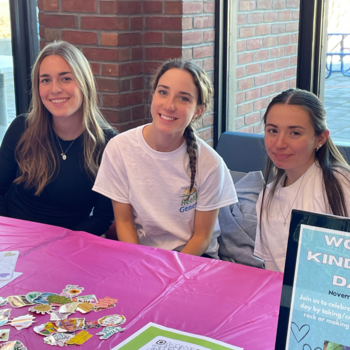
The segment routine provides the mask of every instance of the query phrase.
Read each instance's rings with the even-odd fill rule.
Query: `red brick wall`
[[[296,86],[296,73],[299,15],[299,0],[239,0],[238,4],[237,31],[237,63],[236,72],[237,84],[235,129],[242,132],[259,133],[263,131],[262,117],[268,104],[275,95],[286,89]]]
[[[214,21],[215,11],[215,1],[183,1],[182,38],[182,55],[184,58],[192,61],[204,69],[213,81],[214,71],[214,51],[215,25]],[[214,120],[213,113],[209,112],[202,117],[196,124],[199,136],[213,146],[213,127]],[[210,106],[213,107],[213,100]]]
[[[214,40],[214,1],[203,1],[131,0],[38,0],[41,44],[42,48],[47,43],[57,39],[65,40],[77,46],[90,61],[97,83],[100,106],[104,115],[120,132],[150,121],[148,110],[149,97],[148,84],[150,75],[159,64],[166,59],[180,57],[191,59],[207,70],[211,77],[213,72]],[[213,116],[209,112],[198,124],[200,136],[211,144],[213,135]]]

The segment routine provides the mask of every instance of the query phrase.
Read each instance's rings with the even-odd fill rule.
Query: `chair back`
[[[225,162],[229,170],[247,173],[251,171],[263,171],[266,163],[267,155],[264,143],[264,135],[260,134],[252,134],[237,132],[231,132],[229,131],[224,133],[220,136],[216,150]]]

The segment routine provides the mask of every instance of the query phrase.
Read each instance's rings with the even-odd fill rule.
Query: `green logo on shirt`
[[[197,204],[197,201],[198,195],[197,191],[194,187],[192,190],[190,196],[189,193],[189,188],[183,191],[184,194],[181,197],[181,206],[179,211],[181,212],[185,212],[195,208]]]

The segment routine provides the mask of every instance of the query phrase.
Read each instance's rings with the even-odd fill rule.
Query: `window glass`
[[[10,23],[9,0],[0,0],[0,142],[1,142],[8,126],[15,117],[16,115],[16,111],[14,87],[13,68],[13,62],[11,42],[11,28]]]
[[[323,98],[325,107],[327,112],[327,120],[329,129],[333,140],[337,143],[350,143],[350,20],[350,0],[329,0],[328,7],[326,22],[325,44],[323,48],[327,51],[323,53],[325,57],[323,68],[326,67],[324,77],[324,83],[321,89],[321,98]]]
[[[262,119],[267,106],[273,97],[282,91],[296,86],[296,74],[298,43],[299,17],[299,0],[278,0],[270,1],[258,0],[254,1],[238,0],[236,4],[234,0],[230,9],[229,28],[229,77],[227,98],[228,102],[228,130],[252,133],[263,133]]]

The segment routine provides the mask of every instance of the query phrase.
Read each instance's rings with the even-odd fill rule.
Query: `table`
[[[32,291],[60,293],[67,284],[78,284],[86,289],[81,295],[94,294],[99,298],[107,296],[119,299],[116,307],[108,310],[86,314],[86,319],[95,320],[103,316],[117,313],[126,316],[125,331],[102,341],[95,335],[101,328],[88,330],[94,336],[79,348],[82,349],[110,349],[150,322],[192,333],[206,336],[250,350],[274,349],[283,274],[222,261],[192,256],[180,253],[104,239],[84,232],[74,232],[63,228],[7,218],[0,217],[0,250],[17,250],[20,252],[15,271],[24,273],[0,290],[0,296],[25,294]],[[32,328],[17,331],[14,327],[11,327],[10,340],[20,340],[30,349],[54,349],[43,342],[42,336],[35,334]],[[27,314],[27,307],[12,310],[12,317]],[[36,325],[49,321],[49,315],[36,315]]]

